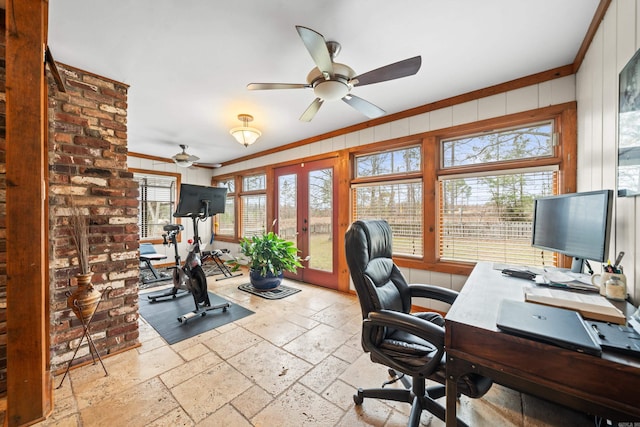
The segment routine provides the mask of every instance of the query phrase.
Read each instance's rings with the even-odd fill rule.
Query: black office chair
[[[363,318],[362,345],[365,352],[369,352],[372,361],[390,367],[389,373],[393,376],[399,373],[405,388],[358,389],[354,399],[356,405],[362,404],[365,397],[412,403],[408,426],[418,426],[422,410],[426,410],[445,421],[445,408],[435,400],[445,396],[445,340],[444,319],[440,314],[433,312],[410,313],[413,297],[428,298],[452,304],[458,295],[452,290],[425,284],[408,284],[392,258],[392,232],[387,222],[383,220],[355,221],[347,231],[345,237],[345,247],[348,266],[360,302]],[[458,384],[458,392],[475,398],[483,396],[492,385],[492,380],[475,374],[469,374],[462,377]],[[425,379],[434,380],[440,384],[426,388]],[[403,374],[410,376],[412,381],[407,381]],[[462,421],[458,420],[458,425],[465,425]]]

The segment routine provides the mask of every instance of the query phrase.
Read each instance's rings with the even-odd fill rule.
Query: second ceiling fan
[[[299,119],[308,122],[312,120],[324,102],[340,99],[369,118],[375,118],[384,115],[386,111],[371,103],[350,93],[353,87],[362,86],[400,78],[416,74],[421,67],[421,55],[381,67],[357,76],[349,66],[334,61],[341,48],[340,43],[333,41],[326,41],[321,34],[311,29],[301,26],[295,26],[299,35],[317,66],[307,75],[307,83],[303,84],[275,83],[251,83],[246,86],[250,90],[295,89],[312,88],[316,97]]]

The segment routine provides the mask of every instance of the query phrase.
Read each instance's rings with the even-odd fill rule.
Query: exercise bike
[[[167,231],[167,239],[173,244],[175,249],[176,265],[172,267],[173,288],[161,295],[152,295],[148,297],[153,303],[159,298],[173,298],[191,293],[194,300],[195,309],[178,317],[177,320],[181,323],[185,323],[192,318],[206,316],[207,312],[221,308],[224,313],[230,307],[230,303],[226,302],[214,305],[211,304],[207,288],[207,281],[206,276],[202,268],[202,263],[200,253],[200,241],[197,224],[199,220],[204,220],[199,216],[191,216],[194,229],[194,237],[190,244],[184,265],[181,265],[180,258],[177,247],[177,234],[185,228],[180,224],[169,224],[164,226],[164,230]]]
[[[147,295],[151,303],[157,302],[159,300],[172,299],[189,294],[189,288],[187,284],[188,277],[182,272],[181,263],[181,258],[178,251],[177,236],[184,228],[181,224],[168,224],[163,227],[163,230],[167,233],[162,235],[164,245],[173,245],[175,254],[175,265],[169,268],[173,270],[172,274],[173,282],[173,287],[163,293]]]

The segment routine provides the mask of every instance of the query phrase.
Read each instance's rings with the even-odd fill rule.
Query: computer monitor
[[[571,271],[582,273],[584,260],[592,260],[600,262],[607,261],[609,248],[613,194],[612,189],[587,192],[566,194],[535,199],[534,208],[532,246],[538,248],[555,252],[573,257]]]
[[[225,211],[227,187],[212,187],[189,184],[181,184],[180,191],[179,202],[174,217],[209,217]]]

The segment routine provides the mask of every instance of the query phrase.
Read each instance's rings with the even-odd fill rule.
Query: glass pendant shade
[[[232,128],[230,132],[238,142],[246,147],[256,142],[261,135],[261,133],[258,129],[248,126],[248,123],[253,120],[252,116],[245,114],[238,115],[238,119],[243,122],[243,126]]]

